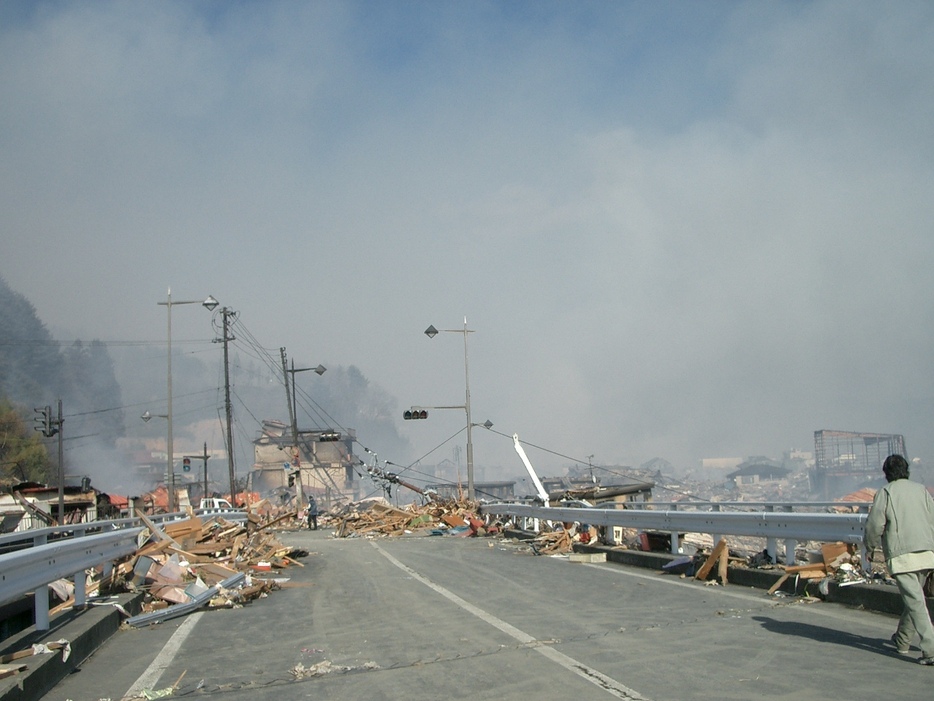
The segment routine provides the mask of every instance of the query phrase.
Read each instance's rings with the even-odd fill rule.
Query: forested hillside
[[[28,480],[55,482],[55,441],[35,431],[35,407],[50,406],[56,417],[59,398],[63,404],[66,471],[71,475],[92,475],[96,487],[107,488],[117,477],[124,479],[127,455],[114,453],[118,438],[164,438],[166,426],[161,422],[145,423],[138,418],[144,409],[163,411],[166,394],[163,349],[118,344],[111,349],[102,341],[56,340],[45,327],[31,303],[0,279],[0,481],[8,484]],[[296,387],[299,428],[354,428],[361,444],[401,462],[410,458],[410,445],[397,431],[395,417],[401,415],[394,397],[370,382],[358,368],[335,366],[321,376],[300,377]],[[244,475],[253,461],[252,442],[259,434],[262,419],[289,420],[280,360],[249,341],[253,334],[237,326],[238,338],[230,357],[235,453],[238,474]],[[223,376],[220,352],[207,359],[179,349],[174,351],[176,449],[198,449],[204,439],[223,446]],[[204,421],[216,421],[216,428],[205,434]]]
[[[93,434],[101,445],[112,447],[116,438],[123,434],[122,413],[112,412],[95,419],[94,411],[121,406],[121,393],[106,346],[98,341],[87,343],[75,341],[63,349],[52,337],[27,299],[13,290],[0,277],[0,478],[5,481],[44,480],[49,467],[40,434],[33,430],[34,408],[49,405],[57,417],[58,399],[62,400],[66,415],[88,414],[82,425],[82,431]]]

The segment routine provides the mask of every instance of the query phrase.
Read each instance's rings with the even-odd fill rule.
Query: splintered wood
[[[466,535],[477,535],[485,533],[482,522],[477,518],[475,505],[469,502],[452,500],[430,502],[424,505],[411,504],[399,509],[380,498],[346,505],[342,512],[331,517],[337,537],[372,536],[396,536],[412,533],[426,533],[434,531]]]
[[[838,572],[848,567],[852,568],[854,561],[858,564],[858,558],[852,545],[841,542],[823,543],[821,547],[821,561],[792,566],[786,566],[783,574],[772,586],[768,591],[770,595],[778,591],[787,580],[793,575],[798,579],[808,580],[813,579],[822,579],[835,576]]]
[[[189,509],[189,518],[179,521],[156,524],[144,515],[139,516],[146,527],[140,535],[138,550],[128,559],[119,563],[105,575],[95,572],[86,584],[86,595],[122,591],[141,591],[145,593],[143,613],[187,603],[240,572],[250,574],[252,581],[237,590],[222,590],[208,603],[209,607],[230,607],[263,596],[279,587],[274,578],[275,572],[295,565],[302,566],[294,556],[307,555],[281,543],[270,529],[275,524],[295,519],[295,511],[262,515],[251,509],[244,524],[228,521],[220,515],[200,518]],[[74,606],[76,600],[72,596],[49,612],[54,614]]]
[[[539,555],[548,555],[569,553],[573,548],[573,540],[571,534],[566,530],[558,530],[558,531],[543,533],[536,537],[532,542],[532,551]]]
[[[728,563],[729,553],[726,539],[721,539],[717,544],[710,555],[695,575],[695,579],[705,581],[715,565],[718,565],[718,576],[722,584],[727,584]]]

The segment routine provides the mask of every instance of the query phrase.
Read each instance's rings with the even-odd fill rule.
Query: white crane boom
[[[518,434],[513,435],[515,449],[523,463],[528,473],[537,492],[538,497],[542,500],[545,507],[549,507],[549,497],[531,464],[522,446],[519,441]]]

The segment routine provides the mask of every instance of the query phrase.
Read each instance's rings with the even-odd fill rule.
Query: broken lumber
[[[728,561],[728,554],[727,543],[725,539],[721,538],[701,568],[695,573],[694,580],[705,580],[717,562],[725,556],[725,561]]]

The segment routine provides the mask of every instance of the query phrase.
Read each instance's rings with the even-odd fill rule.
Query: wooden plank
[[[30,647],[19,651],[0,656],[0,664],[7,664],[16,660],[32,656],[36,654],[32,647]],[[59,650],[67,643],[55,642],[45,643],[46,648],[49,650]]]
[[[203,526],[201,520],[195,517],[182,521],[163,523],[163,529],[166,534],[174,539],[179,540],[194,535],[200,538]]]
[[[0,666],[0,680],[14,675],[22,671],[26,670],[28,666],[24,664],[20,665],[4,665]]]
[[[727,550],[727,543],[725,539],[721,538],[702,567],[696,572],[694,579],[705,580],[711,571],[713,567],[719,560],[723,552]]]
[[[14,499],[26,510],[44,522],[49,526],[55,526],[59,525],[57,521],[51,515],[46,513],[27,500],[19,491],[13,491]]]
[[[770,595],[774,594],[784,583],[791,576],[787,573],[785,573],[769,588],[768,593]]]
[[[836,542],[834,543],[822,543],[821,548],[822,560],[825,565],[829,565],[843,556],[849,555],[849,552],[847,544],[842,542]]]
[[[791,566],[785,567],[785,572],[790,573],[818,572],[822,574],[826,574],[826,569],[823,563],[812,563],[801,565]]]
[[[169,541],[177,547],[180,545],[162,529],[149,519],[144,513],[140,512],[138,515],[143,522],[154,536],[161,540],[165,541],[165,540]]]
[[[728,575],[729,553],[727,548],[724,548],[719,557],[718,574],[721,584],[725,586],[728,582]]]

